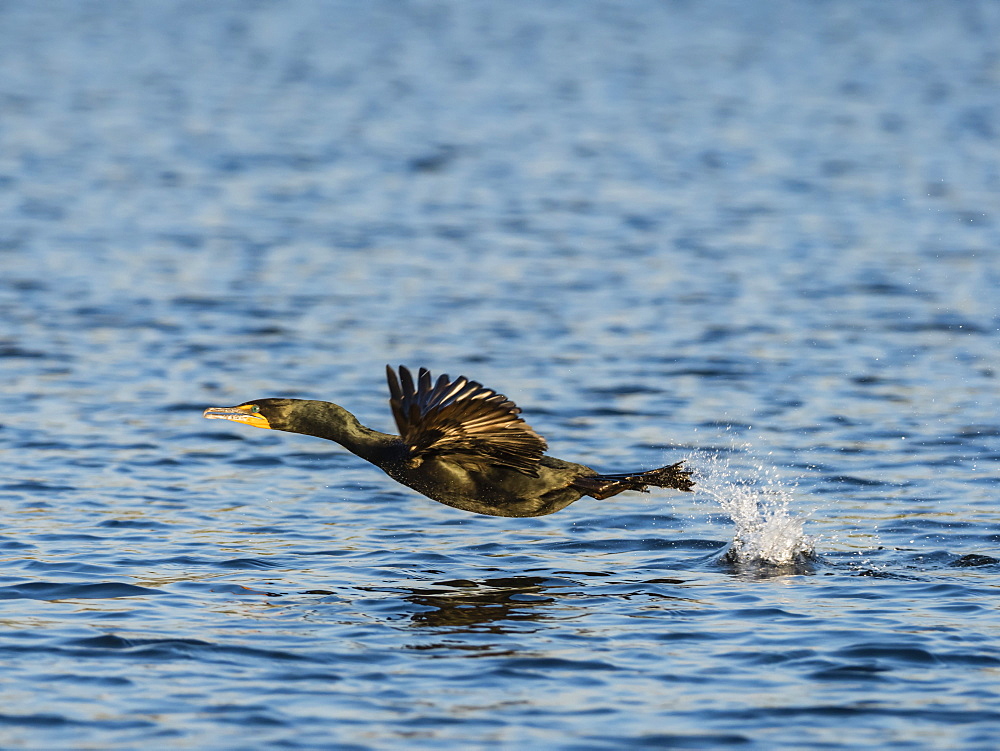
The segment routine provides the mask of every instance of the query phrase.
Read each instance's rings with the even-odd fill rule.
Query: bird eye
[[[254,405],[250,407],[249,412],[253,414],[259,413],[261,411],[260,410],[259,406],[255,405]]]

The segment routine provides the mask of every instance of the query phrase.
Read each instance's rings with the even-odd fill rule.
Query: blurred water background
[[[0,510],[0,747],[45,749],[704,748],[996,748],[1000,743],[998,301],[1000,266],[1000,3],[965,1],[672,2],[372,0],[366,2],[0,1]],[[391,429],[383,371],[387,361],[472,377],[513,397],[556,455],[614,472],[686,459],[699,471],[699,491],[586,499],[549,518],[474,517],[419,497],[331,443],[201,420],[201,409],[269,395],[336,400],[376,429]]]

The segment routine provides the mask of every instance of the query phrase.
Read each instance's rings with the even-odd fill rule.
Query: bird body
[[[694,485],[682,462],[648,471],[603,476],[591,468],[545,455],[546,443],[519,416],[520,410],[505,396],[463,377],[452,380],[445,374],[433,382],[427,369],[421,369],[416,382],[404,366],[398,372],[387,366],[391,408],[401,435],[384,433],[365,427],[345,408],[329,402],[279,398],[264,398],[232,407],[210,408],[203,415],[210,419],[226,419],[258,427],[311,435],[335,442],[378,467],[395,480],[436,501],[455,508],[492,516],[527,517],[555,513],[585,495],[603,500],[626,490],[646,491],[650,485],[689,491]]]

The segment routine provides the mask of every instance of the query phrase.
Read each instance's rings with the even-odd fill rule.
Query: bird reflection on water
[[[567,620],[573,617],[575,609],[571,602],[574,598],[588,596],[588,585],[569,579],[534,576],[514,576],[473,581],[464,579],[438,582],[426,587],[407,588],[403,599],[421,609],[410,614],[407,626],[418,628],[440,629],[456,633],[522,633],[545,621]],[[688,603],[687,598],[657,593],[658,585],[667,584],[674,586],[685,582],[674,579],[657,579],[642,583],[634,583],[624,586],[610,582],[601,595],[625,599],[639,597]],[[606,573],[593,571],[592,576],[607,577]],[[426,649],[434,646],[424,645],[416,648]],[[575,571],[574,576],[589,575]]]
[[[534,576],[518,576],[483,580],[479,582],[468,580],[456,580],[437,583],[433,588],[414,588],[403,598],[422,609],[410,616],[409,625],[416,627],[442,628],[458,631],[476,631],[496,633],[506,633],[524,630],[524,623],[556,618],[552,607],[559,601],[555,589],[566,595],[566,581]]]

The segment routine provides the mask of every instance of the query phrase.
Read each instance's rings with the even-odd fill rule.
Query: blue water
[[[1000,744],[1000,426],[997,359],[1000,340],[1000,4],[988,2],[478,2],[122,2],[0,2],[0,511],[0,747],[133,749],[806,748],[997,748]],[[383,371],[386,362],[470,376],[514,398],[557,456],[613,472],[686,460],[698,471],[698,493],[629,493],[530,520],[473,516],[417,496],[330,442],[202,420],[202,409],[271,395],[337,400],[374,428],[391,429]]]

